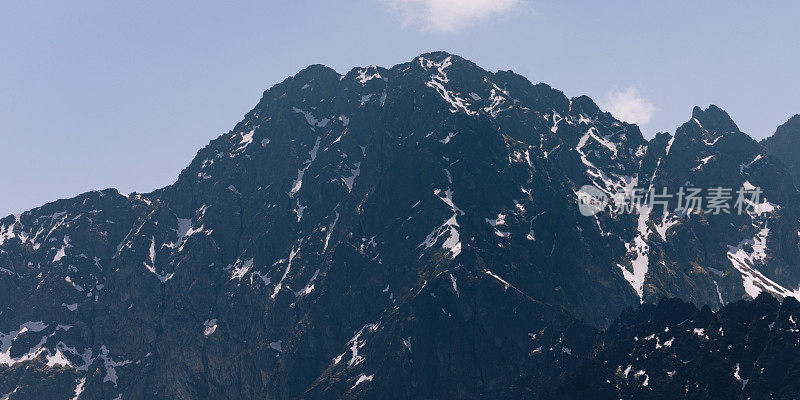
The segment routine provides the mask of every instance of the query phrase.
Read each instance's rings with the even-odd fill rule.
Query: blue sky
[[[670,2],[502,0],[456,0],[254,1],[230,2],[86,1],[0,1],[0,215],[20,212],[53,200],[113,186],[124,192],[146,192],[170,184],[206,142],[232,128],[257,101],[264,90],[311,63],[323,63],[342,73],[357,65],[395,65],[428,51],[443,50],[459,54],[488,69],[511,69],[536,82],[545,82],[572,96],[585,94],[641,126],[647,138],[659,131],[672,131],[689,118],[692,106],[714,103],[727,110],[743,130],[760,139],[800,110],[800,55],[799,2],[677,1]]]

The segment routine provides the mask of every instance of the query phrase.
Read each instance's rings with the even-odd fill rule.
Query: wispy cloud
[[[455,32],[468,27],[472,24],[480,22],[496,17],[509,14],[522,9],[525,2],[521,0],[384,0],[390,7],[399,13],[405,25],[419,25],[422,30],[449,33]]]
[[[642,125],[648,123],[651,119],[656,109],[652,103],[643,97],[641,95],[636,87],[630,87],[624,90],[616,90],[607,92],[601,105],[601,107],[612,114],[616,118],[626,122]]]

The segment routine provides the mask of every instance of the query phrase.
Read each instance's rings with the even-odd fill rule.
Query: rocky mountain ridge
[[[491,73],[458,56],[437,51],[391,68],[361,67],[342,75],[317,64],[269,89],[238,125],[202,148],[174,184],[151,193],[123,195],[112,189],[54,202],[0,222],[0,398],[271,398],[492,398],[522,384],[536,395],[576,369],[589,353],[599,330],[608,326],[625,308],[674,296],[714,308],[765,292],[781,297],[795,295],[800,283],[798,243],[798,194],[784,165],[767,155],[718,107],[698,108],[674,136],[662,134],[647,142],[637,127],[616,119],[585,96],[574,98],[509,71]],[[764,201],[743,215],[659,213],[640,206],[640,214],[602,213],[586,218],[578,212],[576,190],[588,183],[608,193],[628,187],[749,186],[762,187]]]

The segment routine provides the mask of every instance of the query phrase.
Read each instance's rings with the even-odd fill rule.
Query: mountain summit
[[[625,308],[673,296],[715,308],[765,292],[779,297],[796,296],[800,280],[798,193],[786,169],[737,128],[725,112],[714,106],[698,109],[673,135],[663,134],[648,142],[636,126],[618,120],[584,96],[570,99],[557,90],[509,71],[489,72],[458,56],[436,51],[390,68],[360,66],[342,75],[322,65],[310,66],[266,91],[256,106],[231,130],[203,147],[173,185],[145,194],[123,195],[112,189],[57,201],[0,221],[0,394],[11,400],[34,398],[268,398],[272,399],[385,398],[498,398],[521,386],[534,398],[576,369],[591,350],[599,329],[609,326]],[[761,187],[764,201],[747,213],[726,215],[663,213],[641,206],[638,213],[600,213],[586,218],[579,212],[577,190],[588,184],[607,194],[630,188],[667,188],[673,193],[688,183],[700,187]]]
[[[774,156],[783,162],[788,168],[794,178],[796,185],[800,186],[800,159],[798,159],[798,150],[800,150],[800,115],[794,115],[785,123],[778,127],[774,135],[765,139],[761,142],[766,153]]]

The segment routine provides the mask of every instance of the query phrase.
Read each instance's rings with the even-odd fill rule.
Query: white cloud
[[[384,0],[394,9],[399,12],[405,25],[412,24],[419,24],[423,30],[451,33],[466,28],[471,24],[483,21],[499,15],[509,14],[522,8],[524,0]]]
[[[655,110],[655,106],[646,99],[641,96],[636,87],[630,87],[621,91],[616,90],[606,93],[604,100],[601,107],[609,112],[616,118],[626,122],[640,125],[648,123],[651,119]]]

